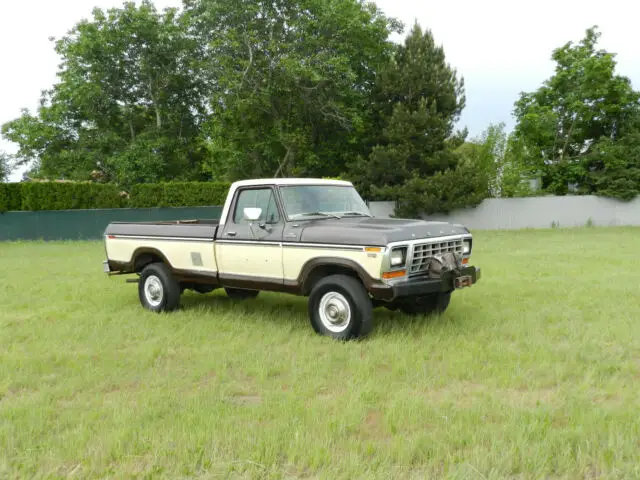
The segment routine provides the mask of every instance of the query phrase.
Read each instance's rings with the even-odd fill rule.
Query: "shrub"
[[[34,211],[45,210],[85,209],[106,208],[118,208],[126,206],[126,201],[120,194],[120,189],[115,185],[108,184],[57,182],[30,182],[21,184],[22,188],[22,210]]]
[[[218,206],[223,204],[231,184],[223,182],[188,182],[141,184],[135,185],[129,195],[121,191],[119,186],[112,184],[99,184],[87,182],[50,182],[46,181],[9,184],[0,184],[0,212],[11,210],[25,210],[29,211],[50,210],[119,208],[127,207],[138,208],[205,206]]]
[[[20,183],[0,183],[0,212],[19,210],[22,210],[22,188]]]
[[[229,183],[221,182],[177,182],[173,183],[147,184],[140,184],[133,187],[130,196],[130,206],[137,208],[162,207],[207,206],[222,205],[226,198],[230,185]]]

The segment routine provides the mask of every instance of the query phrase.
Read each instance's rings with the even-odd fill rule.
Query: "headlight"
[[[406,254],[407,250],[406,246],[401,248],[397,248],[392,250],[390,257],[390,263],[392,267],[395,267],[404,265],[406,261]]]
[[[464,255],[468,255],[471,251],[471,240],[465,240],[463,243],[463,253]]]

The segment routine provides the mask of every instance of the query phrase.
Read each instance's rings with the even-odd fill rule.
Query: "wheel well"
[[[332,275],[344,275],[352,277],[361,282],[362,280],[356,271],[346,266],[340,265],[319,265],[312,270],[306,277],[302,286],[302,291],[303,295],[308,295],[316,283],[323,278]]]
[[[133,268],[134,272],[138,273],[142,271],[144,267],[152,263],[166,263],[168,266],[168,263],[159,252],[151,251],[145,251],[139,253],[135,255],[133,264]]]

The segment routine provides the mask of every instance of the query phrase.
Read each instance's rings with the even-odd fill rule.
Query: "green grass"
[[[262,293],[256,300],[235,303],[218,293],[208,295],[186,294],[181,312],[159,316],[140,309],[135,285],[102,274],[103,249],[101,243],[0,243],[0,478],[122,477],[211,478],[638,478],[640,471],[640,273],[635,258],[640,246],[640,229],[590,229],[476,233],[474,263],[483,267],[483,278],[476,287],[455,293],[449,310],[442,317],[413,319],[378,309],[375,332],[366,341],[341,343],[314,334],[307,320],[305,298]]]

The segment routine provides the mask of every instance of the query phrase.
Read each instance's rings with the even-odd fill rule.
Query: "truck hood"
[[[422,239],[426,239],[470,233],[465,227],[444,222],[430,222],[422,220],[357,217],[349,217],[340,219],[323,219],[301,223],[302,231],[299,241],[309,243],[384,246],[390,243]]]

